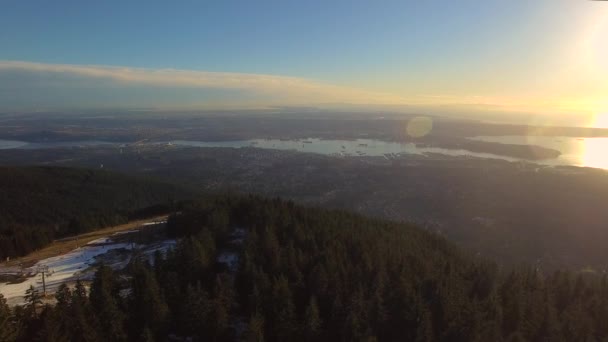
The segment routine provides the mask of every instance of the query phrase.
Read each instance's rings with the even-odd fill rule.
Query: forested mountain
[[[168,205],[173,201],[183,199],[187,196],[187,192],[172,185],[139,177],[132,177],[105,171],[55,167],[0,167],[0,259],[26,254],[49,243],[54,239],[77,234],[101,227],[123,223],[131,217],[169,212]]]
[[[608,339],[608,283],[605,276],[559,272],[550,274],[527,268],[506,272],[487,262],[460,251],[442,238],[412,226],[367,218],[345,212],[300,207],[288,202],[247,197],[220,197],[183,204],[168,222],[168,233],[181,240],[176,249],[164,255],[157,253],[152,264],[145,258],[135,258],[124,271],[114,271],[102,265],[91,285],[90,296],[80,283],[73,289],[63,287],[57,292],[57,306],[41,308],[36,290],[28,292],[28,304],[12,312],[0,303],[0,325],[7,340],[82,341],[187,341],[495,341],[598,341]],[[238,257],[237,267],[227,266],[220,261],[231,255]]]

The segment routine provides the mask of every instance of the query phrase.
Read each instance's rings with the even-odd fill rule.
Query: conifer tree
[[[316,297],[312,296],[306,308],[305,312],[304,323],[303,327],[305,336],[308,341],[314,341],[318,339],[320,335],[321,331],[322,322],[317,302]]]
[[[131,320],[132,336],[141,336],[144,328],[148,327],[155,335],[164,332],[167,326],[167,320],[169,312],[168,307],[160,291],[160,288],[153,272],[145,265],[140,261],[136,260],[133,269],[132,292],[130,298]]]
[[[272,291],[272,318],[273,328],[278,340],[289,340],[294,332],[295,328],[295,309],[291,291],[286,277],[280,276],[274,280]]]
[[[218,275],[215,280],[214,288],[213,292],[212,309],[211,317],[214,322],[212,331],[215,339],[218,339],[226,334],[229,325],[231,306],[232,308],[232,297],[233,297],[230,279]]]
[[[29,316],[35,318],[37,314],[38,307],[42,304],[42,297],[37,289],[33,285],[29,285],[31,286],[26,290],[24,300],[25,298],[25,309]]]
[[[201,287],[200,282],[196,286],[188,285],[176,315],[177,326],[181,334],[185,336],[195,336],[202,340],[205,336],[206,337],[212,327],[211,307],[211,303],[208,292]]]
[[[95,341],[99,341],[99,338],[96,327],[97,322],[93,313],[88,299],[86,287],[81,280],[77,280],[74,290],[72,292],[71,311],[71,319],[70,328],[73,340],[88,341],[92,342]]]
[[[116,289],[114,272],[108,266],[102,265],[98,268],[91,286],[89,300],[99,323],[99,332],[105,339],[113,341],[124,341],[127,337],[124,331],[124,313],[120,310],[117,299],[118,295]]]
[[[257,312],[250,317],[249,323],[247,328],[246,337],[247,342],[264,342],[264,319],[262,313]]]
[[[17,330],[15,326],[14,318],[4,296],[0,292],[0,341],[6,341],[10,342],[15,340],[17,336]]]

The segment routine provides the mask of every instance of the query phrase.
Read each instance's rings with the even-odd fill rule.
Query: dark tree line
[[[136,257],[124,271],[114,271],[102,265],[98,271],[87,295],[80,282],[72,289],[62,286],[56,294],[57,305],[41,307],[35,294],[29,293],[27,305],[10,311],[0,300],[0,339],[26,341],[162,341],[171,340],[222,341],[242,340],[251,341],[605,341],[608,337],[608,279],[602,275],[559,272],[547,275],[533,269],[522,268],[506,272],[489,263],[461,252],[443,239],[413,226],[366,218],[346,212],[301,207],[279,200],[226,196],[184,204],[168,221],[170,235],[181,238],[178,247],[166,253],[156,253],[151,263],[147,257]],[[218,255],[228,251],[239,253],[239,265],[235,271],[217,261]],[[235,228],[243,228],[247,233],[242,243],[234,243]]]
[[[55,239],[78,234],[98,228],[124,223],[131,219],[170,212],[169,204],[173,200],[183,199],[187,193],[170,185],[151,180],[129,177],[109,172],[57,167],[0,167],[0,260],[9,257],[21,256],[48,244]]]

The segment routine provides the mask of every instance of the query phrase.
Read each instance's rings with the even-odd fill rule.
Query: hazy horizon
[[[333,2],[240,4],[229,2],[218,4],[188,3],[173,5],[151,2],[144,7],[112,1],[93,5],[75,4],[62,1],[36,5],[16,2],[0,14],[0,44],[4,47],[0,53],[0,111],[11,111],[96,108],[152,108],[169,110],[266,108],[280,106],[365,109],[470,117],[488,121],[521,122],[548,125],[572,124],[604,127],[608,116],[608,24],[608,3],[591,1],[544,0],[535,2],[467,1],[457,4],[446,4],[391,1],[378,6],[370,2]]]

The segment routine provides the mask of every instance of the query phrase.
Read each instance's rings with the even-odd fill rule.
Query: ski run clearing
[[[121,269],[129,262],[133,249],[137,249],[146,256],[152,257],[155,251],[164,251],[173,247],[178,243],[174,240],[167,240],[157,241],[143,245],[126,242],[118,237],[125,234],[136,233],[143,229],[165,223],[164,218],[158,219],[152,221],[140,222],[136,224],[124,225],[122,231],[109,231],[107,236],[97,238],[89,241],[84,246],[77,247],[66,253],[41,259],[28,267],[20,267],[19,262],[27,261],[31,264],[34,260],[27,257],[0,266],[0,274],[8,278],[16,278],[11,281],[0,283],[0,291],[11,306],[23,304],[25,291],[32,285],[42,293],[43,287],[41,269],[47,269],[45,279],[47,294],[51,299],[59,286],[64,283],[70,284],[78,280],[91,280],[95,271],[94,264],[101,261],[115,269]],[[64,240],[56,243],[59,244],[64,243]],[[52,245],[48,249],[57,248]]]

